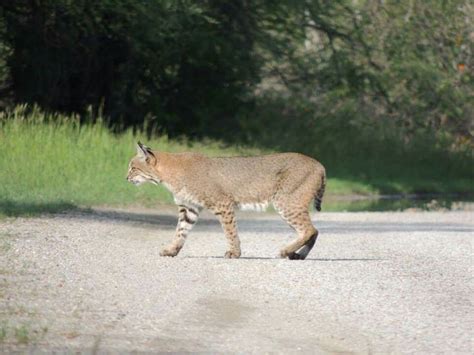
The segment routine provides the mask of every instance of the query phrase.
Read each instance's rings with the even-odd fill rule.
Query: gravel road
[[[157,210],[123,209],[99,209],[38,217],[0,220],[0,352],[25,351],[82,351],[211,352],[236,352],[251,353],[274,352],[332,353],[343,352],[372,353],[472,353],[474,324],[472,267],[474,226],[473,212],[353,213],[321,213],[313,215],[321,236],[305,262],[277,259],[280,248],[292,239],[292,230],[274,214],[242,213],[238,215],[243,257],[237,260],[223,259],[227,243],[216,219],[205,213],[190,235],[180,255],[175,258],[159,258],[159,251],[173,237],[176,220],[174,208],[164,207]]]

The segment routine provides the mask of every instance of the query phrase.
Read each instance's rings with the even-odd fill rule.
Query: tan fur
[[[286,153],[252,157],[233,157],[211,158],[195,153],[169,153],[154,151],[139,143],[137,147],[137,156],[130,161],[127,179],[132,183],[139,184],[144,182],[161,183],[171,191],[180,209],[175,240],[160,253],[164,256],[176,256],[183,245],[188,233],[196,222],[200,211],[205,208],[213,212],[219,218],[230,247],[224,256],[228,258],[239,258],[241,252],[234,212],[235,208],[264,208],[271,203],[282,217],[298,234],[297,239],[281,250],[280,255],[292,259],[304,259],[313,246],[318,234],[311,222],[307,206],[316,198],[315,204],[320,206],[325,184],[325,169],[318,161],[298,153]]]

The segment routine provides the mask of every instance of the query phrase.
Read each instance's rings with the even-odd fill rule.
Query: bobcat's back
[[[276,195],[295,193],[307,194],[309,200],[315,197],[323,182],[325,173],[324,168],[320,163],[313,159],[297,153],[288,153],[276,154],[254,157],[239,157],[209,158],[199,154],[189,153],[173,154],[157,153],[158,162],[156,171],[162,181],[173,193],[177,199],[183,202],[187,200],[195,204],[207,207],[223,200],[231,200],[233,204],[243,208],[254,207],[258,209],[272,202]]]

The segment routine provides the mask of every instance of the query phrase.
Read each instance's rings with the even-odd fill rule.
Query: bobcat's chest
[[[192,207],[202,208],[203,207],[203,203],[192,193],[187,189],[184,187],[176,191],[174,191],[168,187],[168,188],[173,194],[175,203],[178,205],[182,205]]]

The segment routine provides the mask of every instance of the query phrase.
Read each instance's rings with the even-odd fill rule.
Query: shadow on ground
[[[67,202],[60,201],[54,202],[37,203],[33,202],[25,202],[9,200],[0,200],[0,216],[14,217],[27,216],[32,216],[41,214],[46,213],[57,213],[66,211],[77,210],[78,208],[75,204]]]
[[[156,227],[167,230],[175,230],[177,221],[177,211],[175,215],[174,209],[169,209],[165,212],[138,212],[122,210],[97,210],[79,207],[73,204],[65,202],[49,203],[23,203],[8,201],[0,201],[0,216],[32,216],[40,214],[55,213],[55,214],[64,213],[65,218],[101,221],[112,221],[135,224],[152,228]],[[410,222],[404,223],[382,222],[373,223],[338,221],[325,221],[318,213],[312,212],[311,215],[316,226],[322,233],[341,234],[349,234],[357,232],[375,232],[380,233],[409,232],[422,232],[439,231],[468,233],[472,232],[471,226],[462,224],[440,223],[426,223]],[[275,214],[261,215],[255,220],[252,213],[237,217],[239,232],[266,232],[270,229],[281,228],[291,233],[291,228]],[[207,215],[201,217],[197,224],[198,228],[221,228],[217,218]],[[259,213],[255,212],[256,217]]]
[[[321,233],[342,234],[348,234],[363,232],[391,233],[398,232],[424,232],[439,231],[464,233],[472,233],[473,229],[470,225],[451,223],[391,222],[370,222],[372,223],[349,221],[325,221],[324,216],[313,212],[311,215],[315,225]],[[111,221],[130,224],[135,224],[141,227],[147,226],[151,228],[158,228],[166,230],[175,230],[177,221],[177,211],[175,216],[171,210],[164,213],[158,212],[152,212],[148,213],[116,210],[85,210],[77,209],[72,213],[68,213],[64,215],[67,218],[73,218],[108,222]],[[255,212],[237,216],[238,228],[240,232],[267,232],[276,228],[283,232],[293,233],[293,230],[276,214],[269,214],[263,215]],[[208,215],[198,219],[196,227],[200,229],[204,228],[221,229],[220,224],[216,218]]]
[[[321,220],[317,213],[312,213],[314,223],[321,232],[329,232],[333,234],[348,234],[356,232],[377,232],[381,233],[404,232],[428,232],[432,231],[467,232],[472,232],[471,226],[467,225],[444,223],[408,223],[378,222],[364,223],[366,222],[327,221]],[[81,218],[106,219],[111,219],[117,221],[154,225],[168,229],[176,229],[177,215],[153,213],[139,213],[123,211],[89,211],[76,216]],[[270,229],[280,228],[292,234],[292,231],[285,222],[276,215],[271,215],[267,218],[261,216],[257,219],[252,218],[252,214],[244,216],[237,216],[239,230],[246,232],[265,232]],[[212,218],[200,218],[197,223],[197,226],[208,226],[220,228],[219,220]],[[258,216],[258,212],[255,212],[255,216]]]

